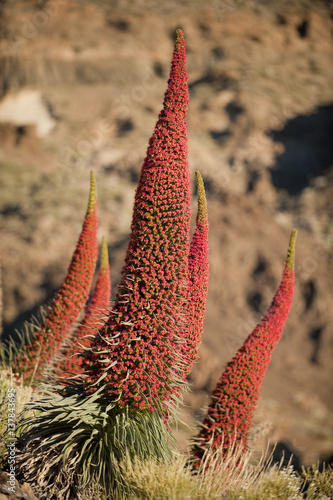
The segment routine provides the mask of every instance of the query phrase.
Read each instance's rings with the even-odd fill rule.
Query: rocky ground
[[[147,145],[162,104],[170,64],[175,28],[183,28],[187,45],[190,98],[188,123],[190,166],[194,190],[194,170],[200,170],[206,183],[209,206],[211,280],[201,358],[191,374],[192,393],[186,396],[188,423],[203,416],[203,408],[221,372],[266,309],[279,282],[291,229],[298,228],[295,299],[284,334],[275,352],[264,383],[253,434],[255,449],[262,450],[268,442],[282,441],[295,450],[305,465],[333,455],[332,391],[333,317],[332,301],[333,243],[333,144],[331,134],[333,123],[333,10],[331,2],[265,2],[226,0],[169,1],[164,4],[154,1],[17,1],[1,2],[0,41],[0,169],[1,254],[4,303],[4,335],[8,335],[52,296],[64,277],[83,220],[89,185],[89,171],[93,168],[98,182],[100,238],[104,233],[109,245],[114,291],[119,279],[130,226],[133,196]],[[184,445],[186,431],[179,429],[179,438]]]

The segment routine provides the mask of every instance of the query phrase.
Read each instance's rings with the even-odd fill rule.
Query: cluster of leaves
[[[92,173],[89,201],[82,231],[65,280],[42,322],[12,363],[12,370],[28,383],[44,381],[38,388],[41,395],[27,406],[35,415],[25,418],[20,428],[18,465],[22,479],[33,482],[42,498],[81,498],[85,489],[92,484],[114,498],[135,491],[138,498],[154,498],[140,493],[143,486],[132,478],[144,477],[144,463],[176,471],[173,455],[174,443],[169,428],[177,410],[186,379],[197,357],[202,335],[209,277],[208,254],[208,222],[207,205],[202,178],[197,171],[198,208],[194,235],[190,240],[191,201],[188,163],[186,118],[188,102],[188,91],[184,36],[178,29],[164,103],[147,150],[135,198],[130,238],[124,266],[114,305],[110,311],[110,274],[105,240],[102,246],[101,266],[93,295],[80,327],[71,332],[74,322],[87,300],[97,261],[97,204],[95,180]],[[230,477],[242,477],[249,468],[245,467],[248,435],[263,379],[275,346],[281,337],[292,300],[294,284],[294,252],[296,233],[293,230],[281,283],[266,314],[226,368],[214,392],[202,428],[194,439],[188,463],[177,476],[183,485],[190,480],[194,498],[213,498],[207,488],[231,493]],[[46,374],[55,378],[46,382]],[[136,471],[140,465],[141,476]]]

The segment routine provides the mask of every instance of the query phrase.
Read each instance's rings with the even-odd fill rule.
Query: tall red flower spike
[[[90,192],[88,206],[80,236],[64,281],[52,302],[46,317],[39,330],[35,332],[29,342],[16,357],[13,364],[13,371],[22,375],[26,384],[34,380],[38,381],[49,371],[53,363],[68,335],[79,313],[86,304],[95,270],[98,253],[97,238],[97,205],[96,184],[94,176],[91,171]]]
[[[110,311],[110,303],[111,285],[110,270],[108,254],[108,250],[105,238],[103,236],[102,241],[100,267],[97,280],[95,286],[91,299],[88,305],[83,319],[80,325],[73,334],[66,349],[62,352],[62,360],[54,372],[59,376],[65,376],[69,374],[74,375],[82,372],[82,351],[91,344],[91,339],[104,324]]]
[[[284,325],[287,319],[293,296],[294,286],[294,258],[296,231],[294,230],[291,235],[288,252],[281,283],[275,295],[268,311],[227,366],[213,393],[211,402],[201,430],[195,439],[192,454],[195,460],[200,461],[206,451],[211,447],[215,450],[221,446],[226,455],[234,444],[246,448],[253,414],[259,398],[261,386],[274,349],[281,337]]]
[[[188,300],[188,324],[189,326],[183,346],[184,346],[185,371],[185,375],[189,374],[194,362],[198,356],[198,351],[202,336],[204,323],[209,281],[209,256],[208,237],[209,229],[207,205],[203,180],[200,173],[196,171],[196,175],[198,198],[198,209],[196,221],[196,227],[190,247],[189,262],[189,280],[187,302]]]
[[[88,394],[103,386],[112,401],[118,400],[120,405],[128,405],[150,410],[163,407],[162,412],[166,411],[167,402],[173,399],[180,383],[182,366],[178,344],[185,321],[183,310],[188,279],[188,262],[190,219],[190,187],[187,154],[187,132],[186,121],[188,101],[187,71],[185,65],[185,44],[182,32],[178,29],[176,38],[168,86],[164,99],[164,104],[150,141],[136,193],[130,239],[121,281],[117,293],[115,305],[107,324],[100,332],[93,343],[91,352],[87,354],[83,363],[87,376],[85,388]]]

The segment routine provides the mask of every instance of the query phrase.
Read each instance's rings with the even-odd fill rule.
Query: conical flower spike
[[[93,173],[91,173],[91,180],[88,206],[80,236],[64,281],[52,303],[45,319],[39,330],[35,332],[27,345],[20,351],[13,364],[13,371],[23,375],[25,383],[31,383],[33,379],[40,380],[45,372],[50,372],[53,363],[68,335],[79,313],[84,307],[88,297],[95,269],[98,254],[97,239],[97,206],[96,185]]]
[[[119,400],[119,404],[126,404],[151,410],[171,399],[177,390],[175,377],[181,377],[181,359],[178,344],[184,324],[183,308],[188,280],[188,258],[190,223],[190,187],[187,154],[187,133],[186,120],[188,101],[187,71],[185,65],[185,44],[182,32],[178,29],[174,49],[170,75],[164,99],[164,105],[150,141],[136,193],[129,245],[114,308],[107,324],[101,331],[94,342],[91,353],[87,354],[84,365],[87,374],[86,391],[90,393],[103,386],[112,400]]]
[[[110,301],[111,287],[110,270],[108,254],[108,250],[105,238],[103,236],[102,241],[100,265],[98,276],[90,302],[87,308],[82,322],[73,334],[68,346],[62,353],[62,360],[55,371],[58,376],[66,376],[69,374],[78,374],[82,372],[82,353],[85,347],[89,346],[92,338],[105,322],[110,311]]]
[[[195,439],[192,451],[193,457],[197,461],[201,459],[208,448],[213,447],[213,451],[222,446],[226,455],[233,445],[239,445],[246,448],[252,419],[259,397],[261,386],[275,346],[281,337],[284,325],[287,319],[292,301],[294,286],[294,258],[296,231],[294,230],[291,235],[287,258],[284,269],[281,283],[275,295],[268,311],[227,366],[213,393],[211,402],[201,430]]]
[[[185,375],[189,374],[194,362],[198,356],[198,351],[202,336],[209,282],[209,256],[208,237],[209,229],[207,205],[203,181],[200,173],[196,172],[198,199],[198,209],[196,221],[196,228],[191,242],[189,260],[189,278],[188,295],[187,299],[188,303],[188,321],[189,329],[186,333],[186,338],[184,344],[185,371]]]

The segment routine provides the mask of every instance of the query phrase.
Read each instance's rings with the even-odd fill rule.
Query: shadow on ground
[[[277,157],[276,165],[270,170],[272,182],[276,188],[285,190],[292,195],[296,195],[300,194],[302,190],[308,186],[310,181],[315,177],[325,175],[325,173],[333,164],[333,143],[332,139],[333,117],[333,105],[328,105],[317,108],[316,112],[309,115],[300,115],[288,121],[283,130],[272,131],[271,136],[275,142],[282,143],[285,149],[283,153]]]

